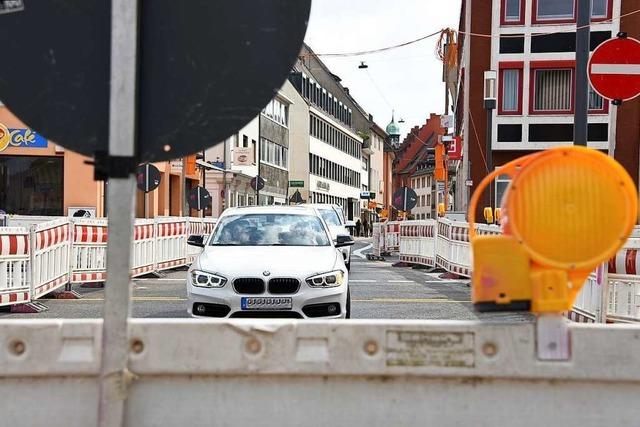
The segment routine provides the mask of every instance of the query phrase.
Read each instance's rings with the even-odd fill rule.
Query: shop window
[[[588,104],[589,112],[597,113],[600,112],[604,113],[608,111],[608,103],[595,91],[591,85],[589,85],[588,100]]]
[[[63,210],[63,159],[59,157],[15,156],[2,156],[0,160],[0,209],[10,214],[58,216],[66,214]]]
[[[539,23],[572,23],[576,21],[577,9],[577,0],[533,0],[533,6],[532,21],[534,24]],[[599,21],[611,19],[612,4],[612,0],[592,0],[591,11],[591,15],[592,21]]]

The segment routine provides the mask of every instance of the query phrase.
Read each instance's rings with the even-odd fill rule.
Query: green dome
[[[390,135],[391,136],[398,136],[401,134],[399,126],[396,124],[394,119],[392,116],[392,121],[387,125],[386,129],[386,133]]]
[[[400,135],[400,131],[399,126],[394,122],[392,122],[387,125],[386,130],[387,134],[395,136],[396,135]]]

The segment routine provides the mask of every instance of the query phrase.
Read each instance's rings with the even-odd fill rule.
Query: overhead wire
[[[553,32],[525,34],[501,34],[497,35],[471,32],[472,31],[457,31],[458,36],[467,36],[489,38],[511,38],[534,37],[542,37],[554,34],[569,33],[592,26],[604,25],[609,24],[627,17],[640,13],[640,8],[629,12],[602,20],[592,22],[588,25],[574,27],[566,30],[560,30]],[[431,33],[408,41],[380,48],[368,50],[349,52],[336,52],[316,53],[315,55],[319,57],[350,57],[367,55],[381,53],[411,45],[441,34],[449,29],[441,29]]]

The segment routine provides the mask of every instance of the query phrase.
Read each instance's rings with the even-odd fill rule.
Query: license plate
[[[284,298],[274,297],[241,297],[241,306],[242,310],[292,310],[292,298],[282,297]]]

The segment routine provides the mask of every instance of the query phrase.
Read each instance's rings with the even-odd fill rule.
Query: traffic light
[[[469,229],[473,256],[472,297],[475,307],[480,311],[530,310],[536,313],[569,311],[575,298],[591,272],[599,265],[613,257],[632,232],[638,213],[638,198],[633,181],[622,167],[611,158],[597,151],[582,147],[571,146],[551,149],[520,158],[492,172],[480,184],[471,198],[469,210]],[[476,208],[485,187],[498,176],[505,174],[513,179],[503,199],[500,213],[503,235],[476,235],[474,220]]]

